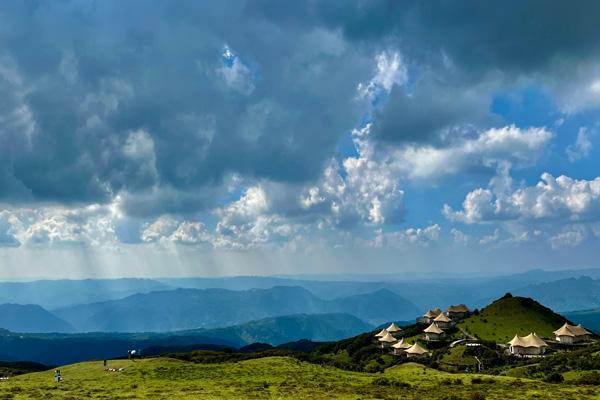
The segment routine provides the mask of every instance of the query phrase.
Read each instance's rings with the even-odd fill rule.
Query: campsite
[[[59,384],[53,380],[53,369],[38,372],[16,371],[0,384],[0,397],[8,399],[61,398],[107,398],[168,398],[273,398],[357,398],[418,398],[503,399],[510,393],[510,398],[529,399],[541,396],[551,399],[568,398],[596,398],[598,393],[600,362],[600,344],[598,336],[586,330],[585,337],[572,343],[560,343],[563,337],[573,338],[583,333],[582,329],[568,323],[560,315],[530,299],[511,296],[507,294],[481,310],[471,310],[462,304],[460,315],[433,309],[410,325],[392,322],[378,329],[336,342],[324,343],[299,342],[279,346],[249,346],[244,349],[221,348],[193,350],[162,349],[161,353],[144,355],[144,349],[136,350],[140,356],[129,354],[105,361],[88,361],[59,367],[63,378]],[[488,316],[486,324],[505,324],[510,316],[528,315],[532,326],[537,327],[541,336],[518,336],[530,328],[514,324],[515,338],[509,342],[501,335],[496,343],[469,332],[469,327],[477,333],[480,315]],[[433,339],[427,335],[433,330],[424,317],[443,322],[447,336]],[[544,353],[538,353],[539,341],[545,342]],[[563,322],[548,335],[548,330]],[[514,351],[520,344],[523,351]],[[468,328],[457,329],[462,324]]]

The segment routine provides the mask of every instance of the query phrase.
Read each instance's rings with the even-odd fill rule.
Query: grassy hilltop
[[[245,398],[318,399],[425,399],[534,399],[596,398],[597,391],[590,387],[580,387],[566,384],[554,385],[532,380],[471,374],[451,374],[442,372],[413,363],[409,363],[390,368],[383,373],[373,374],[353,372],[311,364],[285,357],[272,357],[234,363],[198,364],[166,358],[157,358],[134,361],[122,360],[109,362],[111,367],[124,368],[124,372],[104,372],[102,362],[86,362],[60,368],[65,380],[59,384],[54,383],[52,371],[23,375],[0,383],[0,399],[191,399]]]
[[[543,337],[553,337],[552,333],[568,320],[530,298],[520,297],[513,297],[508,295],[495,301],[481,310],[478,314],[473,315],[460,323],[459,326],[481,339],[501,343],[505,343],[512,339],[516,333],[522,336],[534,332]]]

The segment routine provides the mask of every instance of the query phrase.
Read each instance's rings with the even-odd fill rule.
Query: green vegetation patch
[[[504,344],[511,340],[515,334],[522,336],[534,332],[543,337],[549,338],[553,337],[552,332],[560,327],[567,320],[532,299],[520,297],[511,297],[507,295],[484,308],[479,312],[474,314],[460,323],[459,326],[481,339]]]
[[[407,363],[390,368],[383,373],[352,372],[328,366],[312,364],[286,357],[269,357],[245,361],[203,364],[165,358],[156,358],[133,361],[127,360],[109,361],[109,367],[124,369],[120,372],[105,372],[101,362],[88,362],[61,367],[64,382],[54,383],[52,371],[27,374],[0,382],[0,399],[217,399],[223,398],[232,399],[420,399],[424,398],[441,399],[471,399],[474,393],[480,394],[485,399],[530,399],[534,398],[555,399],[576,398],[580,399],[593,398],[599,393],[594,386],[576,386],[563,383],[559,385],[532,380],[471,374],[452,374],[443,372],[415,363]]]

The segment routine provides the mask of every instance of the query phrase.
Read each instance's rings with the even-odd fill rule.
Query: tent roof
[[[580,325],[574,326],[567,323],[565,323],[562,327],[557,330],[553,332],[556,336],[569,336],[573,337],[587,335],[592,334]]]
[[[440,308],[438,308],[431,310],[431,309],[427,311],[424,315],[424,317],[430,318],[434,318],[441,314],[442,312]]]
[[[401,340],[394,344],[392,347],[398,349],[407,349],[411,347],[412,345],[404,341],[404,339],[401,339]]]
[[[402,330],[402,329],[398,327],[395,323],[391,323],[386,330],[391,333],[397,332],[401,332]]]
[[[388,332],[386,335],[380,338],[379,339],[380,342],[386,342],[390,343],[398,341]]]
[[[577,335],[591,335],[592,333],[588,331],[580,324],[577,324],[579,325],[573,327],[572,329],[575,331]]]
[[[534,333],[530,333],[529,335],[522,337],[517,335],[508,343],[514,347],[536,347],[536,348],[549,346],[538,336]]]
[[[446,316],[445,314],[441,313],[434,319],[434,321],[439,322],[451,322],[451,319]]]
[[[467,306],[463,304],[458,304],[460,305],[452,305],[448,307],[448,312],[469,312],[469,310]]]
[[[432,333],[441,334],[445,332],[442,330],[433,323],[427,327],[423,332],[430,333]]]
[[[427,351],[421,347],[418,343],[416,343],[414,344],[405,350],[406,353],[411,354],[417,354],[417,355],[421,354],[425,354]]]
[[[382,329],[380,332],[375,335],[375,337],[380,337],[378,338],[384,337],[387,333],[388,335],[388,331],[386,329]]]

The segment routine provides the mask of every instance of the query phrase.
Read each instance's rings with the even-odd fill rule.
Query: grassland
[[[505,343],[512,339],[515,334],[524,335],[534,332],[543,337],[552,337],[552,332],[557,329],[564,323],[565,319],[551,310],[528,298],[516,297],[511,297],[498,300],[487,306],[477,315],[473,315],[460,323],[459,326],[481,339],[501,343]]]
[[[457,399],[562,399],[568,398],[587,399],[598,398],[600,391],[592,387],[580,387],[565,384],[554,385],[532,380],[469,374],[451,374],[442,372],[413,363],[409,363],[389,368],[383,373],[371,374],[345,371],[332,367],[319,366],[284,357],[272,357],[234,363],[198,364],[165,358],[158,358],[133,361],[123,360],[110,362],[110,366],[125,369],[121,372],[105,372],[101,362],[86,362],[61,368],[64,380],[60,384],[54,383],[52,371],[22,375],[0,383],[0,399],[184,399],[240,399],[244,398],[261,399]]]

